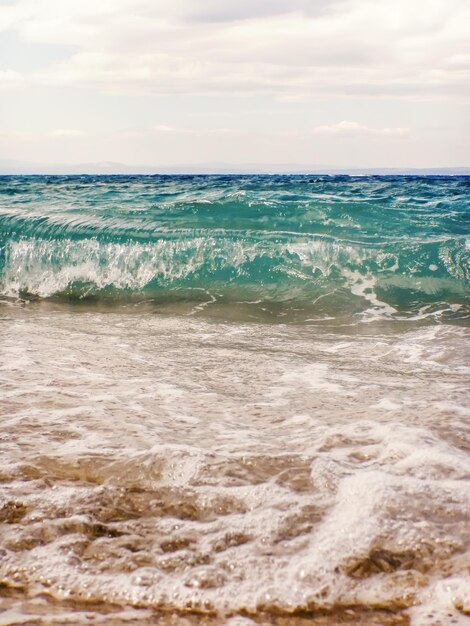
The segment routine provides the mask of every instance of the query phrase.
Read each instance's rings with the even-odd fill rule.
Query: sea
[[[0,176],[0,625],[74,624],[192,626],[448,626],[470,624],[470,177],[218,175],[214,176]]]

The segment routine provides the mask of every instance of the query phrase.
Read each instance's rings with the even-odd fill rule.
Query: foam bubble
[[[369,325],[360,334],[342,326],[319,327],[208,322],[198,318],[57,308],[53,315],[41,306],[9,308],[9,332],[1,335],[1,348],[10,365],[3,368],[0,475],[2,480],[0,573],[11,596],[45,603],[46,615],[54,605],[67,620],[67,606],[99,606],[125,613],[124,606],[133,605],[135,624],[162,610],[238,621],[322,611],[333,625],[353,610],[386,625],[388,616],[410,617],[414,626],[431,623],[428,613],[460,619],[467,607],[467,593],[469,489],[468,371],[464,368],[468,329],[452,326],[406,327],[399,332]]]

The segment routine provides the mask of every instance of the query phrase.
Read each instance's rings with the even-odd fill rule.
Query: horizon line
[[[436,175],[465,176],[470,175],[470,166],[397,167],[395,166],[357,167],[322,165],[291,164],[287,163],[269,164],[255,164],[203,163],[192,165],[130,165],[118,162],[105,161],[93,163],[57,164],[44,164],[29,162],[21,163],[14,160],[0,159],[0,176],[31,175],[49,175],[53,176],[70,175],[110,175],[115,176],[138,175],[272,175],[413,175]]]

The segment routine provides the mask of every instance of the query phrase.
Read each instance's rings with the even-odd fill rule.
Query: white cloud
[[[159,134],[188,136],[201,135],[199,136],[220,135],[237,135],[241,133],[238,130],[229,128],[206,128],[202,129],[186,128],[176,128],[164,125],[157,125],[152,128],[153,132]]]
[[[22,86],[24,83],[24,78],[22,74],[10,69],[5,70],[0,70],[0,90],[16,88]]]
[[[156,133],[171,133],[178,132],[178,129],[176,129],[172,127],[164,125],[157,125],[153,127],[153,131]]]
[[[319,135],[330,135],[351,137],[368,136],[395,137],[401,138],[409,136],[409,129],[400,127],[390,128],[372,128],[353,121],[342,121],[338,123],[330,125],[321,125],[314,128],[312,132]]]
[[[0,0],[0,30],[6,33],[2,46],[6,53],[0,60],[0,111],[9,135],[2,137],[2,151],[17,159],[61,161],[119,160],[136,163],[166,163],[211,161],[320,163],[342,165],[422,165],[465,164],[468,160],[468,117],[466,106],[470,90],[470,0],[178,0]]]
[[[470,19],[470,3],[466,0],[380,0],[242,0],[236,3],[216,0],[102,0],[16,0],[14,4],[0,7],[0,24],[17,31],[22,39],[29,42],[43,42],[72,46],[69,56],[60,62],[50,63],[30,77],[39,84],[82,86],[109,93],[144,94],[211,94],[240,95],[267,94],[280,99],[365,95],[374,97],[439,98],[468,97],[470,83],[468,23]]]
[[[181,18],[189,21],[212,22],[221,23],[251,19],[255,17],[264,17],[297,11],[311,15],[320,13],[335,4],[335,0],[237,0],[237,2],[222,2],[218,0],[199,0],[195,2],[191,0],[178,0],[174,5],[174,9]]]
[[[140,165],[184,165],[238,163],[246,167],[282,163],[307,167],[423,167],[458,166],[467,163],[468,143],[465,138],[459,143],[462,134],[460,128],[436,136],[422,149],[430,133],[418,128],[405,140],[391,140],[390,136],[353,131],[350,141],[341,134],[309,132],[299,123],[298,129],[258,129],[191,128],[167,125],[167,131],[158,131],[150,125],[122,131],[102,128],[98,131],[88,130],[85,140],[51,138],[51,131],[21,132],[9,132],[0,139],[3,155],[21,161],[51,163],[80,163],[109,161]]]
[[[75,129],[58,129],[51,131],[50,136],[57,138],[77,138],[82,137],[86,134],[83,131]]]

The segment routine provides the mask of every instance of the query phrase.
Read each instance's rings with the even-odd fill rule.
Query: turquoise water
[[[0,624],[79,624],[187,626],[378,626],[466,626],[470,612],[470,328],[469,257],[470,178],[238,176],[156,177],[0,177]]]
[[[423,316],[458,319],[469,317],[470,235],[470,178],[460,177],[195,176],[44,177],[37,176],[0,178],[0,289],[4,296],[124,301],[145,299],[160,303],[174,301],[245,305],[244,309],[266,309],[275,317],[296,313],[297,318],[360,316],[397,318]]]

